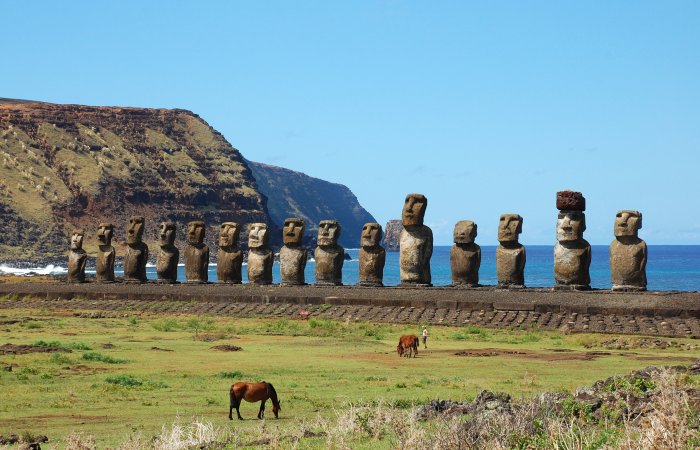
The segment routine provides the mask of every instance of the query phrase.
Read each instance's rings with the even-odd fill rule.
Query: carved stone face
[[[469,244],[473,243],[477,235],[477,225],[473,221],[465,220],[456,223],[454,229],[454,242],[458,244]]]
[[[614,232],[615,236],[638,236],[638,230],[642,228],[642,215],[639,211],[627,210],[622,210],[617,213],[616,216],[614,228]]]
[[[145,221],[144,217],[140,216],[133,216],[130,218],[129,225],[127,231],[127,244],[135,244],[141,242],[145,226]]]
[[[110,245],[113,237],[113,225],[108,223],[100,223],[98,227],[97,238],[100,245]]]
[[[295,218],[289,218],[284,221],[283,236],[283,244],[300,244],[302,240],[305,228],[304,220]]]
[[[340,235],[341,229],[340,225],[337,221],[331,220],[324,220],[319,223],[318,235],[317,237],[318,245],[323,246],[336,245]]]
[[[248,244],[249,248],[259,248],[267,246],[269,234],[267,225],[264,223],[254,223],[250,225],[249,233],[249,237]]]
[[[382,237],[382,229],[380,224],[376,223],[365,223],[362,229],[361,238],[361,243],[362,247],[375,247],[379,245],[381,241]]]
[[[82,249],[83,241],[83,232],[81,231],[77,231],[72,234],[70,242],[70,249],[73,250],[78,250]]]
[[[558,215],[557,226],[557,240],[560,242],[571,242],[583,239],[583,233],[586,229],[584,213],[579,211],[560,211]]]
[[[233,222],[223,222],[220,229],[219,242],[219,247],[226,247],[233,246],[237,245],[239,238],[240,229],[238,224]]]
[[[159,244],[162,246],[172,246],[174,243],[176,235],[176,224],[172,222],[162,222],[159,226]]]
[[[404,227],[417,226],[423,225],[425,212],[427,207],[427,198],[421,194],[407,194],[402,212],[402,223]]]
[[[498,229],[498,238],[499,242],[518,242],[519,235],[522,231],[523,218],[517,214],[501,214]]]
[[[206,228],[204,222],[200,221],[192,221],[188,223],[187,234],[187,240],[189,244],[194,245],[202,244],[205,236],[205,232]]]

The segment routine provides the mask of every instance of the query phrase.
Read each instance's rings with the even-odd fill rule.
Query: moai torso
[[[315,285],[342,285],[342,269],[344,261],[344,248],[337,243],[340,235],[341,228],[339,222],[328,220],[320,221],[317,240],[318,245],[314,252],[315,266]]]
[[[477,225],[471,221],[460,221],[455,225],[454,232],[454,243],[450,253],[450,259],[452,283],[455,286],[467,286],[471,287],[478,286],[479,278],[479,271],[481,260],[481,249],[474,241],[477,235]]]
[[[266,224],[262,223],[255,223],[251,225],[249,233],[249,250],[247,264],[248,283],[255,284],[267,285],[272,283],[272,269],[274,261],[274,254],[268,246],[269,232]]]
[[[184,253],[185,271],[187,283],[208,283],[209,247],[203,243],[205,235],[205,224],[201,221],[193,221],[188,223],[187,238],[187,243],[185,247]]]
[[[308,250],[301,245],[305,227],[303,219],[289,218],[285,220],[283,231],[283,241],[284,245],[280,251],[280,263],[281,285],[305,285],[305,269],[308,257]]]
[[[525,247],[518,242],[519,235],[522,231],[522,217],[517,214],[503,214],[500,218],[498,232],[499,245],[496,250],[496,268],[497,272],[498,286],[502,288],[520,288],[524,287],[524,271],[526,260],[526,256]]]
[[[124,281],[129,282],[143,282],[147,281],[146,272],[146,265],[148,261],[149,253],[148,246],[142,242],[142,238],[145,222],[144,218],[139,216],[134,216],[130,218],[130,223],[127,232],[127,246],[123,264],[124,264]]]
[[[174,244],[176,233],[176,224],[171,222],[162,222],[159,228],[159,240],[160,250],[157,257],[156,264],[157,277],[159,282],[166,283],[177,283],[177,272],[179,260],[179,251]]]
[[[428,200],[421,194],[409,194],[406,198],[404,207],[402,211],[402,223],[404,227],[400,235],[400,279],[401,285],[431,285],[431,277],[430,260],[433,249],[433,240],[432,229],[422,224]]]
[[[637,211],[618,211],[615,223],[615,233],[616,239],[610,244],[610,262],[612,290],[645,290],[647,285],[646,274],[647,250],[646,243],[636,235],[642,224],[642,214]]]
[[[243,253],[238,246],[239,235],[240,226],[234,222],[224,222],[221,226],[219,240],[219,249],[217,255],[217,277],[219,283],[241,284],[242,280],[242,271]]]
[[[113,236],[113,224],[100,223],[97,236],[99,244],[96,259],[96,280],[99,282],[114,282],[115,278],[114,272],[115,258],[116,253],[114,247],[110,244]]]
[[[68,259],[68,269],[67,278],[68,282],[79,283],[85,283],[85,269],[87,258],[87,253],[82,249],[83,233],[72,233],[70,248]]]
[[[383,273],[386,257],[386,250],[379,244],[382,239],[382,227],[377,223],[368,223],[363,226],[361,238],[361,248],[359,252],[359,280],[358,284],[361,286],[374,286],[376,287],[383,286]]]
[[[585,199],[579,192],[567,191],[557,192],[557,207],[560,211],[557,222],[557,243],[554,249],[554,265],[555,289],[564,290],[584,290],[590,288],[590,278],[589,269],[591,261],[591,248],[589,244],[582,236],[585,229]]]

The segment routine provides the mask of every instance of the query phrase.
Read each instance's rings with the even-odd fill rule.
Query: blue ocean
[[[647,276],[649,290],[673,290],[700,291],[700,246],[650,245],[648,249]],[[527,258],[525,270],[525,279],[527,287],[550,287],[554,285],[553,270],[553,246],[532,246],[526,246]],[[592,248],[592,261],[590,269],[592,287],[606,289],[611,287],[609,268],[609,246],[595,244]],[[449,256],[450,246],[435,246],[431,262],[432,278],[434,286],[449,285],[451,280]],[[480,283],[484,285],[497,285],[495,261],[496,246],[482,246],[482,259],[480,271]],[[387,252],[383,283],[388,286],[397,285],[399,281],[399,252]],[[352,259],[345,261],[343,268],[343,284],[353,285],[358,282],[358,249],[345,249]],[[306,266],[306,283],[313,283],[315,266],[311,259]],[[274,282],[279,282],[280,274],[278,262],[273,269]],[[216,265],[211,265],[209,273],[210,281],[216,281]],[[148,267],[148,278],[157,279],[154,267]],[[184,267],[180,267],[179,279],[184,280]],[[244,264],[243,271],[243,278],[246,283],[246,268]]]

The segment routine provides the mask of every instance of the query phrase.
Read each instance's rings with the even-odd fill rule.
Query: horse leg
[[[263,419],[264,417],[265,404],[267,400],[266,399],[261,401],[260,410],[259,409],[258,419]]]
[[[232,411],[234,407],[235,397],[234,393],[232,392],[230,392],[230,401],[229,418],[231,420],[233,419],[232,415]]]
[[[232,420],[232,409],[235,408],[237,412],[237,416],[239,420],[244,420],[239,411],[240,404],[240,400],[238,399],[234,393],[231,393],[230,398],[230,408],[229,419]]]

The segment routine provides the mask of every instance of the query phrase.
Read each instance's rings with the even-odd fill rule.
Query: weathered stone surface
[[[96,258],[96,280],[99,282],[114,282],[115,278],[114,269],[116,252],[111,243],[113,236],[113,232],[114,226],[110,223],[100,223],[98,229],[97,235],[98,245],[98,252]]]
[[[240,231],[239,224],[234,222],[225,222],[221,225],[219,237],[219,249],[217,255],[217,277],[219,283],[241,284],[242,280],[242,272],[243,252],[238,246]]]
[[[430,260],[433,249],[433,239],[432,230],[423,224],[424,217],[427,206],[427,198],[421,194],[407,194],[402,213],[402,224],[404,228],[400,235],[400,285],[431,285],[431,277]]]
[[[589,269],[591,261],[591,248],[589,244],[582,236],[586,228],[585,221],[585,213],[577,210],[565,210],[559,212],[557,223],[557,243],[554,249],[554,263],[555,289],[564,290],[568,289],[585,290],[590,288],[590,278]]]
[[[478,286],[479,280],[479,271],[481,260],[481,247],[474,242],[477,235],[477,226],[474,222],[467,220],[457,222],[454,228],[454,241],[455,245],[451,248],[450,259],[452,282],[453,286],[462,286],[473,287]]]
[[[127,246],[123,264],[124,264],[124,280],[128,282],[143,282],[147,281],[146,272],[146,265],[148,260],[149,252],[148,246],[142,241],[145,225],[145,219],[141,216],[132,216],[129,221],[129,226],[127,230]]]
[[[159,282],[168,283],[177,283],[177,271],[179,260],[179,251],[174,244],[177,228],[175,222],[162,222],[159,227],[159,244],[160,250],[157,257],[156,266],[157,277]]]
[[[646,275],[647,247],[645,241],[638,238],[638,230],[642,228],[642,214],[638,211],[625,210],[617,212],[614,229],[615,237],[610,246],[610,265],[612,286],[612,290],[646,290]]]
[[[525,247],[518,242],[519,235],[522,231],[523,218],[517,214],[503,214],[500,218],[498,232],[498,239],[500,244],[497,248],[496,253],[496,268],[497,272],[498,286],[502,288],[520,288],[524,287],[524,270],[526,262],[526,254]]]
[[[210,252],[208,246],[204,244],[204,240],[206,228],[204,221],[192,221],[188,223],[187,234],[187,242],[184,252],[184,257],[186,280],[189,283],[208,283],[208,268]]]
[[[85,282],[85,269],[87,258],[87,254],[82,247],[83,243],[83,231],[77,231],[72,234],[70,242],[70,249],[68,259],[68,269],[67,278],[68,282],[74,282],[81,283]]]
[[[250,225],[248,245],[249,249],[247,271],[249,283],[254,284],[266,285],[272,283],[272,270],[274,259],[274,254],[268,245],[269,239],[269,229],[265,223],[255,223]]]
[[[284,245],[280,251],[280,261],[281,285],[306,285],[304,272],[308,257],[308,251],[302,244],[302,240],[304,236],[305,226],[304,220],[299,218],[287,218],[284,223],[283,232],[283,241]]]
[[[341,232],[341,226],[337,221],[331,220],[324,220],[319,223],[319,227],[317,240],[318,244],[314,254],[315,262],[315,285],[342,285],[342,270],[344,259],[344,248],[337,243]]]
[[[385,249],[380,244],[382,237],[382,227],[377,223],[368,223],[363,226],[361,237],[361,248],[359,252],[359,280],[358,284],[361,286],[383,286],[383,272],[385,263],[386,255]]]
[[[557,209],[561,210],[584,211],[586,208],[585,199],[581,192],[566,190],[557,192],[557,196],[556,205]]]
[[[384,230],[383,246],[387,252],[396,252],[400,250],[400,238],[401,232],[404,228],[400,219],[388,221]]]

